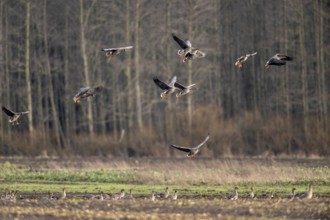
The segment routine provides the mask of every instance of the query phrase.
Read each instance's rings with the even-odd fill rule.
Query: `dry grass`
[[[233,184],[243,182],[263,182],[286,181],[307,181],[315,179],[330,179],[329,161],[325,159],[269,159],[247,158],[224,158],[220,159],[198,158],[194,161],[184,157],[171,159],[159,158],[130,158],[125,159],[98,157],[90,157],[88,158],[71,158],[67,160],[55,159],[44,159],[40,158],[35,160],[13,159],[13,163],[28,165],[29,169],[41,171],[85,171],[100,170],[129,171],[139,183],[150,184],[170,184],[179,185],[202,184],[218,185],[219,184]]]

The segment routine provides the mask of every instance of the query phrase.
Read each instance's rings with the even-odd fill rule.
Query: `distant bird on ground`
[[[111,59],[120,53],[128,49],[132,49],[134,47],[132,46],[128,46],[124,47],[112,48],[105,49],[107,48],[103,48],[100,50],[106,52],[106,56],[108,57],[108,62],[112,60]]]
[[[131,200],[135,198],[133,197],[132,193],[132,189],[130,189],[129,192],[129,194],[126,194],[124,198],[125,199]]]
[[[204,141],[197,146],[195,147],[189,148],[191,147],[183,147],[175,145],[169,145],[172,147],[185,152],[188,152],[188,155],[187,156],[191,158],[195,158],[195,157],[200,150],[201,147],[207,142],[209,138],[209,133],[208,135],[204,140]]]
[[[171,195],[167,198],[169,199],[172,200],[177,200],[178,195],[177,194],[177,190],[175,190],[173,195]]]
[[[188,86],[185,86],[177,82],[175,82],[174,85],[174,87],[178,88],[180,91],[176,94],[176,98],[180,98],[180,97],[185,95],[191,92],[192,91],[198,89],[195,87],[193,87],[197,84],[192,84]]]
[[[233,200],[237,200],[238,198],[238,190],[237,192],[238,188],[239,187],[235,187],[234,190],[235,191],[234,194],[229,195],[228,199]]]
[[[170,188],[166,187],[164,192],[156,194],[155,196],[159,198],[166,199],[169,197],[169,189]]]
[[[150,198],[152,201],[155,201],[156,198],[155,193],[156,192],[152,191],[152,194]]]
[[[113,195],[113,199],[123,199],[125,196],[125,192],[123,188],[120,192]]]
[[[295,197],[295,194],[296,188],[292,188],[292,189],[291,193],[287,194],[285,198],[286,199],[291,199]]]
[[[237,68],[242,68],[243,66],[243,64],[249,57],[257,55],[257,52],[251,54],[247,54],[243,56],[239,57],[235,63],[235,66],[239,67]]]
[[[254,187],[249,188],[251,189],[250,196],[251,199],[255,199],[256,197],[256,195],[254,191]]]
[[[309,186],[308,191],[296,194],[295,197],[295,198],[302,199],[311,199],[313,195],[312,185],[310,182]]]
[[[173,39],[177,42],[182,49],[178,50],[178,54],[181,59],[183,59],[183,62],[187,62],[188,60],[192,60],[196,58],[200,58],[205,57],[205,53],[199,50],[200,49],[193,48],[191,43],[189,40],[185,40],[185,41],[181,39],[174,34],[172,32],[172,35]]]
[[[19,125],[19,119],[21,115],[24,115],[29,113],[29,111],[21,112],[15,112],[6,108],[7,107],[2,106],[2,108],[3,112],[9,116],[10,117],[9,122],[13,125],[15,125],[16,122],[16,125]]]
[[[265,67],[267,68],[271,65],[278,65],[276,66],[285,65],[286,63],[286,61],[290,61],[294,59],[293,58],[286,55],[277,53],[278,54],[276,54],[267,61]]]
[[[96,86],[98,87],[90,88],[91,87],[80,88],[78,92],[74,97],[73,100],[75,103],[79,103],[80,102],[82,98],[86,98],[90,96],[94,96],[93,97],[103,89],[103,87],[101,86]]]
[[[66,198],[66,188],[63,188],[62,191],[63,192],[59,195],[54,196],[52,197],[58,200],[62,200]]]
[[[169,84],[167,84],[164,82],[155,77],[156,78],[152,78],[156,85],[157,85],[163,90],[165,91],[161,93],[161,97],[163,100],[167,100],[169,95],[174,92],[176,88],[174,86],[175,83],[177,78],[175,75],[171,80]]]

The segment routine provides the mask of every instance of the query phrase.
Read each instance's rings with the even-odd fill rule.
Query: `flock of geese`
[[[99,194],[95,194],[83,195],[81,199],[96,200],[119,200],[123,199],[130,200],[135,199],[132,193],[132,189],[131,188],[127,194],[123,188],[120,192],[113,194],[108,194],[101,192]],[[168,187],[166,187],[164,191],[159,193],[152,191],[151,196],[147,197],[143,197],[139,196],[135,198],[139,198],[148,199],[152,201],[159,200],[178,200],[178,192],[176,189],[172,195],[171,195]],[[295,193],[296,188],[292,188],[292,192],[289,193],[282,198],[285,200],[291,200],[296,199],[300,200],[305,199],[310,199],[313,197],[313,193],[312,184],[309,184],[308,190],[304,192],[299,193]],[[272,193],[268,193],[258,196],[256,192],[254,191],[254,187],[250,187],[251,191],[248,196],[242,198],[248,198],[256,200],[257,199],[274,199],[275,195]],[[66,188],[63,188],[61,193],[56,195],[50,192],[45,196],[41,197],[42,199],[57,200],[62,200],[67,198]],[[8,192],[6,191],[4,195],[1,195],[1,200],[16,200],[18,191],[14,191]],[[234,193],[227,196],[227,200],[236,200],[239,198],[238,187],[234,187]],[[20,195],[19,199],[24,199],[24,195]],[[36,195],[34,198],[37,199]]]
[[[176,76],[172,76],[168,84],[156,77],[153,78],[154,83],[163,91],[160,96],[164,101],[168,100],[169,96],[177,91],[176,98],[179,98],[186,95],[191,92],[196,90],[196,84],[184,85],[178,82]],[[184,64],[197,58],[202,58],[206,56],[206,54],[197,48],[194,48],[189,40],[182,40],[174,34],[172,34],[172,38],[181,48],[176,52]],[[75,103],[80,103],[81,99],[94,96],[102,91],[103,87],[101,86],[97,86],[95,87],[88,87],[80,88],[76,95],[72,98]],[[121,192],[111,195],[103,193],[96,195],[87,196],[86,199],[98,199],[102,200],[107,199],[134,199],[131,189],[129,193],[127,193],[123,190],[119,191]],[[208,134],[206,138],[199,144],[195,147],[183,147],[175,145],[169,145],[178,150],[186,152],[189,158],[194,158],[200,150],[203,145],[209,140],[210,135]],[[266,62],[265,67],[267,68],[271,65],[281,66],[286,64],[286,61],[291,61],[293,57],[277,53]],[[2,109],[5,114],[10,117],[9,122],[13,125],[18,125],[20,116],[30,113],[29,111],[19,112],[15,112],[3,106]],[[133,45],[124,47],[101,49],[108,58],[109,62],[117,55],[126,50],[133,49]],[[160,193],[152,192],[150,199],[153,201],[159,199],[164,199],[177,200],[178,196],[176,189],[173,195],[170,195],[168,186],[165,191]],[[310,183],[308,191],[296,194],[295,193],[295,188],[293,188],[291,193],[286,196],[286,199],[291,199],[295,198],[300,199],[311,199],[313,194],[312,190],[312,186]],[[256,52],[239,57],[235,63],[236,67],[241,69],[246,61],[251,57],[257,55],[257,52]],[[61,194],[56,196],[49,192],[47,198],[60,200],[67,198],[66,189],[64,188]],[[12,191],[1,196],[1,200],[12,200],[16,199],[17,191]],[[238,189],[236,186],[234,189],[234,193],[227,198],[230,200],[237,200],[239,196]],[[258,198],[252,186],[251,189],[250,198],[254,199]]]
[[[177,77],[173,76],[168,84],[156,77],[153,78],[154,83],[163,91],[160,95],[163,100],[168,100],[169,96],[176,91],[178,91],[176,94],[176,99],[186,95],[192,91],[196,90],[196,84],[192,84],[186,86],[181,83],[177,82]],[[183,40],[174,34],[172,34],[173,40],[179,45],[181,49],[176,52],[184,64],[197,58],[202,58],[206,56],[206,54],[200,50],[196,48],[194,48],[189,40]],[[80,88],[76,95],[72,98],[75,103],[80,103],[81,99],[94,96],[102,91],[103,87],[101,86],[97,86],[95,87],[86,87]],[[267,68],[271,65],[281,66],[286,64],[286,61],[291,61],[293,58],[283,54],[277,53],[266,62],[265,67]],[[199,151],[202,146],[206,143],[209,138],[209,133],[204,141],[195,147],[182,147],[175,145],[170,146],[174,148],[188,153],[187,157],[194,158]],[[2,109],[5,114],[10,117],[9,122],[13,125],[18,125],[20,116],[24,115],[29,113],[29,111],[21,112],[16,112],[9,109],[2,105]],[[108,62],[112,60],[116,56],[122,52],[133,48],[133,46],[124,46],[126,47],[110,48],[102,48],[101,51],[105,52],[105,54],[108,58]],[[235,67],[242,68],[244,63],[251,57],[257,55],[257,52],[253,52],[255,53],[245,55],[238,58],[235,63]]]

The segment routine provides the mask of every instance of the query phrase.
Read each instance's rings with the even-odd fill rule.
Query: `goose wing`
[[[94,87],[94,88],[89,90],[88,92],[92,94],[94,94],[98,93],[103,90],[103,87],[101,86],[96,86],[98,87]]]
[[[3,112],[7,114],[8,116],[12,117],[17,114],[17,113],[10,110],[3,106],[2,107]]]
[[[183,85],[177,82],[175,82],[174,85],[174,87],[179,88],[177,89],[184,90],[188,88]]]
[[[191,45],[192,44],[188,41],[185,41],[179,38],[174,34],[172,32],[172,35],[173,39],[177,42],[182,49],[186,49],[190,47]]]
[[[191,152],[192,148],[184,147],[179,146],[171,144],[170,146],[176,149],[186,152]]]
[[[169,87],[173,87],[176,81],[177,77],[175,75],[171,80],[169,84]]]
[[[204,139],[205,140],[198,145],[199,146],[194,147],[195,149],[199,148],[205,144],[207,142],[209,138],[209,133],[208,136]]]
[[[134,47],[132,46],[128,46],[124,47],[120,47],[114,49],[121,50],[131,49]]]
[[[90,87],[86,87],[84,88],[80,88],[78,92],[74,97],[77,98],[87,93],[90,89]]]
[[[282,54],[278,54],[280,53],[277,54],[273,57],[280,60],[284,60],[289,61],[293,59],[292,57]]]
[[[153,78],[153,80],[157,86],[158,85],[162,90],[165,90],[170,89],[169,85],[168,85],[162,81],[157,78]]]

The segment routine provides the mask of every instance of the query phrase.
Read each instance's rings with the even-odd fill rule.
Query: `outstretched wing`
[[[293,59],[292,57],[287,56],[283,54],[277,54],[273,57],[280,60],[284,60],[289,61]]]
[[[119,47],[115,49],[121,50],[132,49],[134,47],[132,46],[128,46],[124,47]]]
[[[91,94],[95,94],[100,92],[104,89],[103,88],[102,86],[99,86],[95,87],[93,89],[89,90]]]
[[[177,82],[174,83],[174,87],[175,87],[179,89],[183,90],[187,89],[185,86]]]
[[[191,150],[191,148],[178,146],[177,145],[173,145],[171,144],[170,146],[176,149],[186,152],[190,152]]]
[[[177,77],[175,76],[174,75],[169,84],[169,87],[173,87],[176,81]]]
[[[17,113],[10,110],[3,106],[2,107],[3,112],[5,112],[8,116],[12,117]]]
[[[28,114],[29,112],[30,111],[27,111],[19,113],[23,115],[25,114]]]
[[[208,135],[204,140],[204,141],[194,148],[199,148],[205,144],[208,140],[209,138],[209,133]]]
[[[189,45],[183,40],[179,38],[174,34],[172,32],[172,35],[173,39],[177,42],[182,49],[186,49],[189,48]]]
[[[153,80],[157,86],[158,85],[162,90],[166,90],[171,88],[165,83],[157,78],[153,78]]]
[[[80,88],[78,92],[74,97],[77,98],[87,93],[90,89],[90,87],[86,87],[84,88]]]

